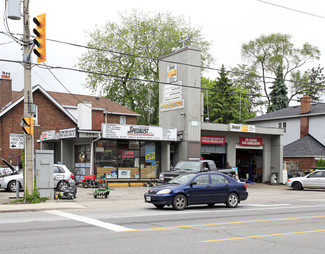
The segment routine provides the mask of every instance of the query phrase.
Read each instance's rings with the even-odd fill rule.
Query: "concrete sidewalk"
[[[123,207],[132,207],[141,205],[145,206],[146,205],[143,198],[144,193],[147,191],[148,187],[137,186],[139,187],[110,187],[110,194],[107,199],[105,198],[94,198],[92,189],[86,189],[82,187],[78,187],[77,198],[73,200],[49,200],[43,203],[35,204],[5,204],[14,199],[9,199],[9,197],[15,197],[15,193],[10,193],[3,191],[0,192],[0,212],[36,211],[59,209],[83,209],[87,208],[90,209]],[[253,183],[255,184],[247,184],[249,195],[248,199],[244,202],[256,203],[256,202],[268,204],[269,203],[274,203],[300,199],[325,199],[325,190],[313,190],[295,191],[289,188],[285,185],[275,185],[259,184]],[[22,196],[23,192],[20,192],[20,196]]]

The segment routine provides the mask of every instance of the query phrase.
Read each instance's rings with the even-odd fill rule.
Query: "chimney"
[[[0,109],[7,105],[8,103],[12,101],[12,81],[10,78],[10,73],[8,73],[2,72],[2,73],[0,81]]]
[[[309,117],[307,116],[301,116],[300,119],[300,138],[304,137],[305,135],[309,134]],[[311,109],[310,98],[308,95],[306,95],[300,100],[301,104],[301,115],[304,114],[310,113]]]
[[[309,113],[311,109],[310,98],[308,95],[305,95],[305,96],[301,98],[300,103],[301,101],[301,112],[299,113],[304,114]]]

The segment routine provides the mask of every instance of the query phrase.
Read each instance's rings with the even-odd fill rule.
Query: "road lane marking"
[[[108,223],[82,216],[64,212],[57,210],[51,210],[49,211],[45,211],[48,213],[64,217],[74,220],[82,222],[96,226],[104,228],[110,230],[118,232],[121,231],[128,231],[133,230],[119,225]]]
[[[307,219],[314,219],[325,218],[325,216],[307,216],[309,217],[305,217],[285,218],[271,219],[257,220],[241,221],[227,222],[215,223],[207,224],[187,225],[180,226],[166,227],[153,228],[139,229],[122,230],[118,232],[126,232],[130,231],[134,232],[139,231],[147,231],[164,230],[171,229],[190,228],[199,227],[218,226],[222,225],[241,224],[250,223],[265,222],[284,221],[295,221]]]
[[[306,231],[296,232],[292,232],[282,233],[272,234],[264,235],[248,236],[244,237],[228,238],[222,239],[208,240],[200,241],[203,243],[213,242],[226,241],[236,240],[247,239],[260,238],[264,237],[279,236],[291,235],[298,234],[304,234],[320,232],[325,232],[325,229],[321,229],[319,230]]]
[[[288,206],[291,204],[245,204],[245,206],[249,206],[260,207],[275,207],[284,206]]]

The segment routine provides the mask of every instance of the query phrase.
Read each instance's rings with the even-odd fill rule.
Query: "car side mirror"
[[[197,182],[194,181],[190,183],[190,186],[193,187],[193,185],[197,185]]]

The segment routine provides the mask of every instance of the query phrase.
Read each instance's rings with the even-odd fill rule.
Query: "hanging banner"
[[[254,138],[240,137],[240,145],[253,146],[261,146],[263,145],[262,140],[262,138]]]

